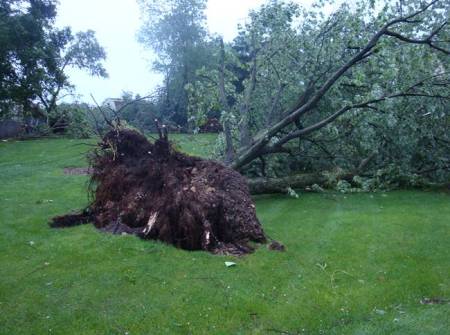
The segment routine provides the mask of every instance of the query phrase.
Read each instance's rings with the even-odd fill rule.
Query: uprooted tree
[[[64,227],[91,222],[100,230],[117,234],[133,234],[145,239],[156,239],[189,250],[205,250],[215,253],[222,253],[239,255],[254,251],[250,242],[265,243],[267,239],[257,218],[255,210],[245,179],[237,172],[216,162],[188,156],[174,150],[169,141],[164,127],[160,127],[159,138],[151,144],[146,137],[136,131],[114,125],[113,129],[104,135],[97,149],[91,153],[90,162],[92,171],[91,182],[94,201],[81,213],[55,217],[51,226],[56,227]]]
[[[323,3],[314,9],[306,10],[292,3],[272,1],[250,14],[249,22],[241,28],[238,37],[231,43],[225,44],[220,38],[216,40],[216,68],[205,67],[198,81],[190,87],[192,109],[199,120],[210,108],[221,108],[224,132],[221,138],[224,161],[231,167],[252,176],[285,176],[292,172],[303,171],[316,173],[321,181],[320,172],[329,169],[342,168],[346,178],[370,167],[377,169],[386,168],[390,164],[401,165],[413,175],[448,170],[450,166],[448,129],[450,92],[450,75],[449,2],[436,0],[429,2],[411,0],[394,2],[370,1],[358,1],[352,6],[344,4],[328,17],[322,16]],[[284,178],[271,190],[276,191],[289,185],[289,178]],[[293,178],[290,186],[304,185],[305,178]],[[267,180],[262,179],[251,183],[257,186],[267,186]]]
[[[306,90],[298,98],[299,103],[288,111],[280,114],[285,116],[252,139],[244,138],[241,142],[244,146],[239,154],[235,157],[230,165],[235,169],[239,169],[259,157],[273,153],[290,152],[285,146],[289,141],[307,136],[309,134],[326,126],[345,113],[356,109],[369,109],[376,110],[376,105],[387,100],[404,97],[419,97],[436,98],[450,101],[450,97],[439,93],[433,92],[433,88],[440,86],[446,86],[447,82],[438,81],[441,79],[448,79],[450,73],[436,63],[436,67],[431,76],[418,79],[405,87],[397,87],[398,91],[389,93],[379,92],[377,96],[373,96],[369,99],[343,105],[338,110],[324,118],[318,120],[312,124],[302,127],[296,126],[302,116],[317,110],[321,101],[337,82],[362,62],[367,62],[369,58],[382,50],[377,49],[381,42],[382,38],[394,38],[404,43],[424,45],[444,54],[450,57],[450,51],[441,46],[440,36],[449,45],[448,32],[444,30],[448,24],[449,8],[440,8],[447,13],[442,20],[432,23],[426,22],[419,16],[430,8],[443,1],[435,0],[410,13],[390,20],[371,36],[366,44],[355,48],[356,52],[327,78],[321,84],[317,85],[322,74],[318,73],[316,78],[312,78],[306,85]],[[416,28],[416,37],[401,34],[402,25],[410,25]],[[256,64],[252,69],[252,82],[256,69]],[[248,132],[248,124],[245,129],[241,134]],[[448,87],[445,87],[444,93],[448,93]],[[247,113],[245,105],[241,110]],[[253,90],[253,84],[248,90]],[[248,104],[245,98],[243,104]],[[296,129],[289,129],[292,125]],[[332,69],[334,64],[329,64]]]
[[[236,78],[230,78],[224,43],[219,40],[218,66],[215,71],[202,75],[215,84],[215,95],[205,97],[210,101],[216,99],[224,111],[224,160],[227,166],[212,161],[189,157],[172,149],[165,133],[161,129],[159,138],[153,145],[143,136],[133,131],[121,128],[119,118],[115,123],[109,122],[111,129],[104,137],[91,160],[94,200],[83,213],[55,218],[53,226],[66,226],[75,223],[92,222],[100,229],[115,233],[131,233],[149,239],[158,239],[189,250],[203,249],[214,252],[245,253],[253,249],[250,242],[266,242],[266,237],[257,219],[246,181],[236,170],[242,170],[259,158],[264,164],[264,156],[279,153],[293,154],[297,147],[290,145],[294,139],[312,139],[307,136],[325,128],[343,116],[361,110],[383,113],[380,104],[399,99],[435,99],[448,103],[448,51],[448,3],[436,0],[427,4],[411,2],[403,14],[403,9],[395,11],[399,16],[393,17],[391,10],[386,17],[381,13],[375,17],[359,18],[345,9],[319,24],[319,30],[310,28],[315,21],[310,19],[303,21],[304,34],[315,35],[308,40],[320,44],[319,48],[311,46],[313,62],[303,62],[302,55],[307,56],[309,45],[296,34],[290,34],[291,8],[274,0],[253,18],[262,30],[257,33],[250,29],[247,36],[241,33],[248,64],[247,75],[238,94],[230,94]],[[383,50],[403,45],[428,47],[443,57],[427,54],[427,65],[434,64],[435,68],[415,72],[411,75],[386,72],[381,67],[385,60],[387,66],[394,64],[383,58]],[[300,86],[289,86],[289,82],[297,82],[300,78],[278,58],[287,56],[300,67],[299,72],[308,71]],[[350,24],[358,24],[357,33],[348,40],[343,53],[338,55],[336,43],[346,39],[345,27]],[[263,118],[255,120],[251,115],[257,107],[264,108],[264,100],[271,106]],[[364,169],[376,153],[371,152],[355,166],[355,171]],[[264,99],[264,80],[268,86],[278,85],[277,93]],[[290,55],[286,47],[295,42],[303,43],[298,54]],[[201,83],[187,88],[191,93],[206,92]],[[253,183],[252,188],[266,191],[271,189],[257,184]],[[342,30],[335,39],[328,34]],[[330,92],[340,99],[329,99]],[[239,139],[235,139],[235,129],[239,130]],[[266,20],[279,18],[270,25]],[[295,106],[288,106],[294,96]],[[276,183],[272,189],[278,190],[281,186]],[[402,55],[413,52],[409,48]],[[273,74],[279,79],[275,80],[268,74]],[[275,16],[274,8],[280,12]],[[349,94],[345,87],[351,87]],[[239,115],[237,125],[235,115]]]

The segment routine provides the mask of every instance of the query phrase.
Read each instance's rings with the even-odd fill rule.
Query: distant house
[[[106,99],[105,99],[102,105],[107,107],[115,111],[117,111],[124,104],[124,100],[119,98],[108,98]]]

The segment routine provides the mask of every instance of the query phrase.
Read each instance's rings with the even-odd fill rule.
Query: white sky
[[[90,76],[76,69],[71,69],[69,73],[71,81],[76,87],[76,91],[79,95],[78,100],[91,102],[90,93],[100,102],[109,97],[120,97],[123,90],[144,95],[150,93],[162,80],[161,76],[151,71],[151,64],[154,57],[150,51],[145,49],[137,42],[136,34],[141,24],[139,9],[136,0],[60,0],[57,21],[57,26],[70,26],[74,32],[82,30],[93,29],[96,33],[97,39],[107,52],[107,58],[105,66],[109,74],[109,78],[103,79]],[[221,34],[228,42],[236,35],[238,23],[244,23],[250,9],[259,7],[266,0],[208,0],[207,23],[210,32]],[[295,0],[303,4],[312,2],[312,0]]]

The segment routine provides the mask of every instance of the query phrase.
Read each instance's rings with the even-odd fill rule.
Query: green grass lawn
[[[262,246],[253,254],[239,259],[200,252],[187,252],[156,242],[143,241],[131,236],[114,236],[101,233],[89,225],[57,230],[47,227],[49,217],[86,206],[86,176],[63,175],[63,167],[85,165],[84,154],[88,148],[79,140],[53,139],[18,142],[0,143],[0,334],[306,334],[450,334],[450,304],[425,305],[420,303],[421,298],[450,298],[450,198],[448,194],[405,191],[386,193],[343,195],[302,194],[296,199],[280,196],[261,196],[255,199],[259,217],[268,235],[284,243],[287,249],[284,253],[269,251]],[[179,146],[192,153],[208,153],[212,136],[184,138],[178,134]],[[228,260],[236,262],[237,266],[228,268],[223,263]]]
[[[195,135],[183,134],[170,134],[169,138],[175,146],[177,148],[181,149],[186,152],[192,155],[208,157],[212,156],[214,149],[215,141],[218,135],[214,134],[199,134]]]

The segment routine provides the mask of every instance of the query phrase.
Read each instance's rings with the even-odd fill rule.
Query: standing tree
[[[102,63],[106,56],[104,49],[100,46],[96,39],[93,31],[79,32],[74,35],[68,27],[61,29],[54,27],[54,22],[56,15],[56,1],[49,1],[37,0],[33,1],[15,0],[1,1],[0,8],[0,106],[2,115],[6,115],[12,106],[21,106],[25,113],[30,110],[31,105],[38,103],[42,104],[47,123],[49,123],[50,114],[56,112],[56,103],[62,91],[69,90],[73,88],[65,72],[68,67],[73,67],[88,71],[92,75],[105,77],[107,75]]]
[[[87,71],[90,75],[103,77],[107,77],[107,73],[103,66],[101,61],[106,58],[105,52],[96,39],[94,31],[79,32],[73,35],[69,27],[64,29],[53,32],[44,51],[45,55],[43,63],[47,71],[43,72],[41,80],[41,90],[36,94],[44,107],[47,117],[54,111],[59,97],[62,90],[72,90],[73,88],[65,71],[69,67],[81,69]]]
[[[205,18],[204,11],[206,7],[206,0],[172,0],[168,1],[152,0],[139,0],[144,17],[144,23],[140,33],[140,41],[155,51],[159,59],[153,63],[154,69],[164,75],[164,108],[163,114],[166,120],[170,120],[181,126],[186,126],[188,121],[186,85],[193,82],[197,79],[196,72],[200,67],[208,63],[209,53],[206,40],[207,34],[205,27]]]

